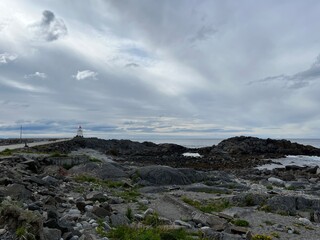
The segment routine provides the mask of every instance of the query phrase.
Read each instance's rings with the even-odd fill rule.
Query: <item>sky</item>
[[[0,4],[0,137],[19,137],[19,128],[23,127],[24,137],[73,137],[79,125],[83,127],[85,136],[105,138],[153,139],[164,138],[223,138],[241,135],[277,138],[318,138],[320,133],[320,38],[319,23],[320,1],[276,0],[200,0],[89,0],[85,1],[71,0],[2,0]]]

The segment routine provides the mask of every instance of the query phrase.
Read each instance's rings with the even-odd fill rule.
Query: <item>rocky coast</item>
[[[223,141],[216,146],[194,149],[190,149],[174,144],[156,144],[149,142],[140,143],[127,140],[105,140],[94,138],[75,138],[71,140],[33,147],[11,150],[5,150],[0,153],[0,239],[46,239],[50,240],[103,239],[264,239],[320,239],[320,170],[318,166],[301,166],[291,165],[270,170],[255,168],[288,155],[320,156],[320,149],[283,140],[262,139],[251,137],[235,137]],[[199,155],[184,155],[184,153],[196,153]]]

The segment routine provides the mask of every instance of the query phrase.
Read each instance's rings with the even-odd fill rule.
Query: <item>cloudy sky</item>
[[[86,1],[70,0],[12,0],[0,2],[0,137],[18,137],[21,124],[27,136],[73,136],[78,125],[82,125],[86,135],[107,138],[151,139],[156,138],[218,138],[239,135],[250,135],[262,137],[293,138],[318,138],[320,134],[320,61],[320,1],[236,0],[187,0],[90,0]]]

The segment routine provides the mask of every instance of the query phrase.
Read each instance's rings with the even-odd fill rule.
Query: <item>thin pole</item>
[[[21,124],[20,131],[20,142],[22,142],[22,126]]]

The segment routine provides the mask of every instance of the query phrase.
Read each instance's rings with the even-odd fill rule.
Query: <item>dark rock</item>
[[[143,167],[137,170],[137,172],[141,179],[157,185],[173,185],[171,184],[183,185],[190,184],[191,180],[187,178],[187,176],[182,172],[178,169],[173,168],[166,166],[146,166],[148,167]]]
[[[41,186],[45,185],[46,183],[46,182],[39,178],[34,176],[31,176],[28,180],[31,182],[33,182]]]
[[[32,194],[32,192],[26,189],[24,185],[18,184],[10,184],[12,185],[8,185],[6,188],[5,194],[8,196],[12,197],[15,200],[25,200],[30,198]]]
[[[55,229],[45,228],[43,230],[44,234],[44,238],[47,240],[60,240],[61,238],[61,231],[59,229]]]
[[[110,217],[110,219],[112,226],[116,227],[119,226],[124,225],[128,225],[130,221],[124,214],[120,213],[116,214],[112,214]]]
[[[111,214],[112,213],[104,208],[95,206],[94,206],[92,210],[92,213],[98,217],[101,218],[105,218],[106,216],[110,216]]]
[[[60,181],[55,178],[50,176],[46,176],[41,179],[49,185],[55,185]]]
[[[103,202],[107,200],[107,196],[104,193],[96,191],[93,191],[89,193],[86,196],[86,200],[91,201],[96,201]]]

